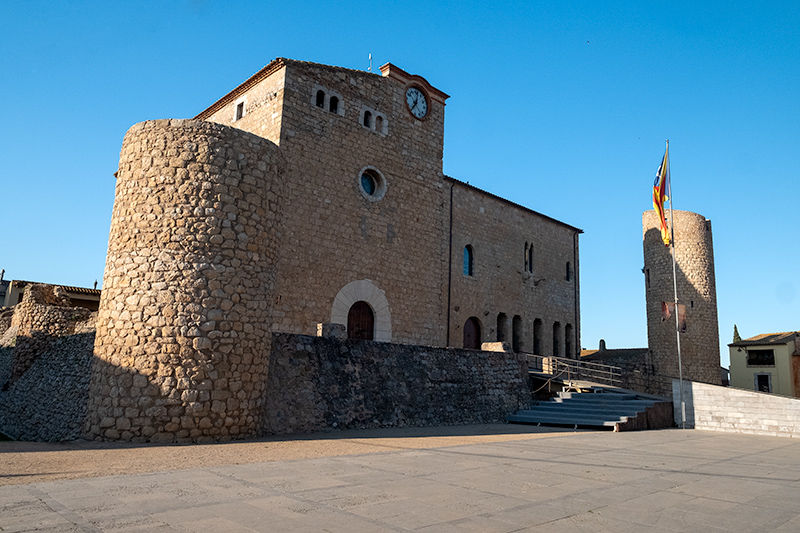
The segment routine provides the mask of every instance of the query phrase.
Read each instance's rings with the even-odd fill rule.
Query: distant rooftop
[[[793,341],[796,336],[800,335],[800,332],[796,331],[791,332],[771,333],[762,334],[727,345],[730,347],[761,346],[764,345],[777,345],[786,344]]]
[[[52,285],[60,287],[69,292],[81,294],[92,295],[100,296],[101,292],[101,289],[95,289],[62,285],[58,284],[48,283],[34,282],[22,280],[13,280],[14,285],[18,287],[22,287],[35,284]]]

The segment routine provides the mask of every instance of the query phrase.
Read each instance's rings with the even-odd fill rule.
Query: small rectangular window
[[[241,119],[244,115],[244,102],[239,102],[236,107],[235,117],[235,121]]]
[[[774,350],[770,349],[758,349],[756,350],[748,350],[747,355],[747,366],[775,366]]]

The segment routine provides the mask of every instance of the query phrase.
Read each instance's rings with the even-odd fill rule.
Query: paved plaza
[[[147,454],[181,453],[187,463],[157,471],[81,478],[80,467],[68,468],[72,448],[48,444],[22,452],[19,443],[0,443],[0,532],[43,531],[274,532],[451,531],[502,532],[522,531],[613,532],[722,531],[800,531],[800,440],[678,429],[623,433],[570,431],[497,424],[472,431],[470,427],[342,432],[291,439],[263,439],[245,444],[214,445],[214,460],[198,466],[191,457],[208,448],[188,446],[122,448],[116,452],[146,470]],[[14,474],[5,465],[18,465],[27,459],[43,466],[38,474]],[[111,457],[115,449],[108,446],[81,451],[81,459]],[[247,464],[237,464],[236,450],[259,449],[264,457],[242,458]],[[48,476],[75,478],[27,483]],[[281,454],[295,450],[305,459]],[[276,460],[270,449],[289,458]],[[308,452],[315,446],[323,452]]]

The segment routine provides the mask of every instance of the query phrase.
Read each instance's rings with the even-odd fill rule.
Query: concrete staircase
[[[672,404],[668,399],[617,389],[594,388],[587,392],[559,392],[558,396],[546,402],[537,403],[506,417],[507,421],[513,423],[591,428],[607,429],[615,431],[625,431],[669,427],[673,426],[673,415]]]

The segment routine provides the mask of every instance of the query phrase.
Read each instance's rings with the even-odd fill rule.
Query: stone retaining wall
[[[85,332],[52,339],[48,346],[41,350],[26,372],[10,385],[8,390],[0,392],[0,432],[14,439],[40,441],[61,441],[81,438],[87,403],[93,347],[95,337],[94,332]],[[0,347],[0,359],[6,356],[6,352],[14,349]]]
[[[88,308],[70,307],[69,299],[60,287],[42,284],[31,284],[26,289],[22,302],[13,307],[13,316],[7,329],[0,337],[0,430],[4,435],[21,440],[60,441],[80,438],[87,405],[96,317]]]
[[[499,422],[520,406],[529,402],[526,365],[511,353],[452,349],[362,341],[343,341],[327,338],[288,334],[273,334],[269,370],[264,431],[270,435],[335,429],[418,426]]]
[[[686,427],[707,430],[780,436],[800,437],[800,399],[777,396],[771,394],[693,382],[683,381],[684,397],[686,405]],[[673,380],[673,399],[675,422],[680,425],[681,417],[679,394],[679,380]]]

